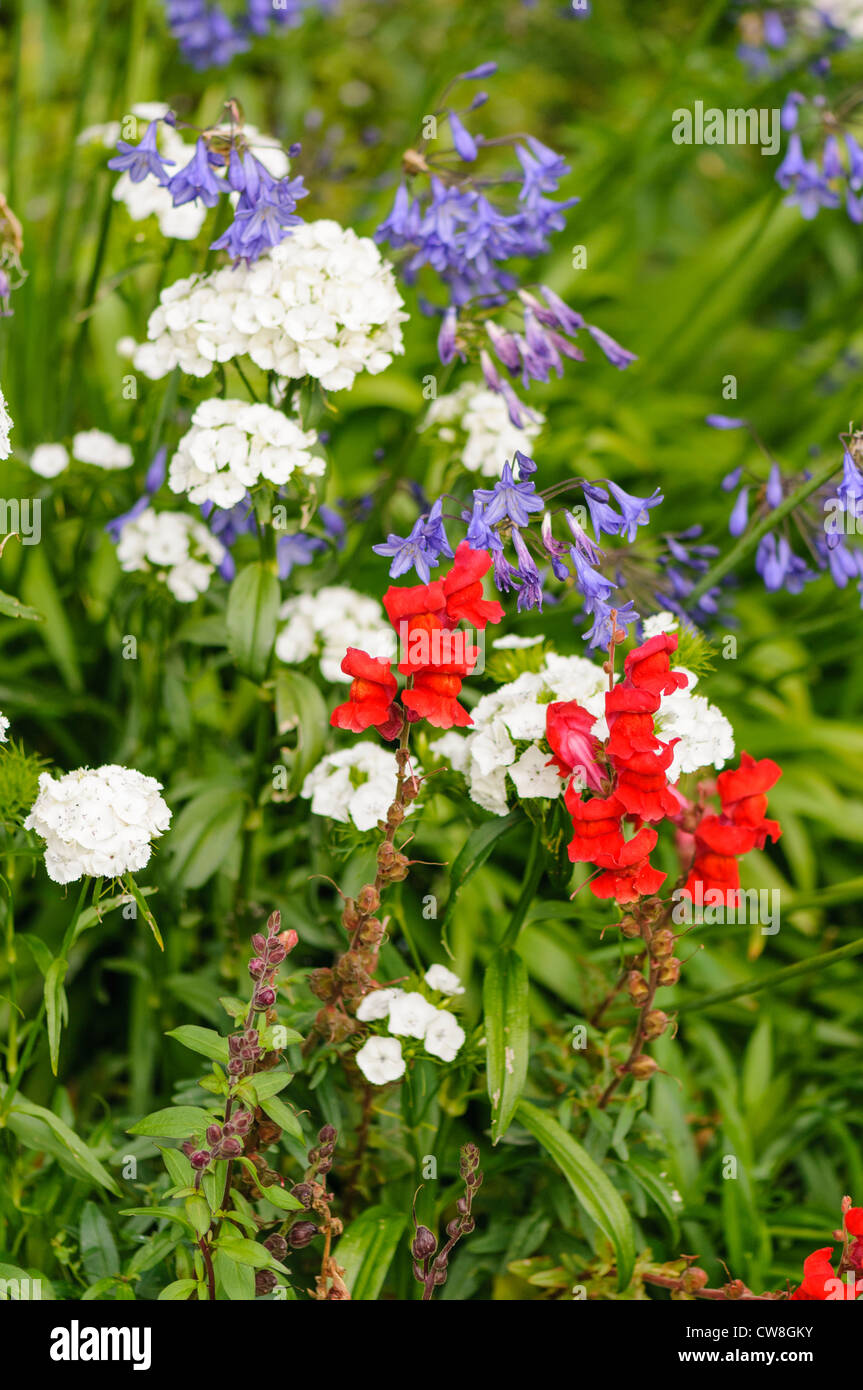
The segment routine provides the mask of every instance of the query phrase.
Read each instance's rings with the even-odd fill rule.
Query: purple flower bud
[[[454,358],[456,350],[456,338],[457,312],[455,308],[451,307],[446,310],[443,318],[437,341],[438,354],[441,362],[445,365],[449,364]]]
[[[192,1166],[196,1171],[200,1171],[206,1168],[210,1162],[211,1156],[209,1150],[196,1150],[190,1156],[190,1161]]]
[[[705,422],[712,428],[723,430],[728,430],[746,427],[747,421],[743,419],[735,418],[719,414],[711,414],[705,417]]]
[[[412,1253],[415,1259],[422,1260],[434,1254],[437,1248],[437,1241],[432,1231],[424,1225],[418,1225],[411,1247]]]
[[[249,972],[252,978],[258,978],[263,974],[266,967],[263,959],[259,957],[255,957],[249,960],[248,966]]]
[[[222,1135],[222,1127],[216,1123],[208,1125],[206,1132],[206,1138],[211,1145],[218,1143]]]
[[[307,1246],[318,1233],[317,1227],[310,1221],[300,1221],[290,1228],[287,1239],[292,1248],[297,1249]]]
[[[254,949],[258,954],[262,954],[265,952],[267,944],[267,939],[262,933],[255,933],[251,938],[251,942]]]
[[[736,537],[741,535],[746,527],[748,519],[748,498],[749,488],[743,487],[739,494],[729,519],[729,533]]]
[[[223,1157],[228,1158],[238,1157],[243,1152],[243,1146],[239,1140],[233,1137],[224,1139],[221,1145],[221,1152]]]
[[[253,1006],[257,1011],[268,1009],[276,1002],[276,991],[270,987],[265,987],[255,992],[253,1000]]]

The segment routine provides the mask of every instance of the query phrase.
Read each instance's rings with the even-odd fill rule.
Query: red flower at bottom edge
[[[827,1300],[836,1276],[832,1266],[833,1246],[828,1246],[815,1251],[804,1260],[804,1275],[803,1282],[791,1296],[791,1301],[823,1301]]]

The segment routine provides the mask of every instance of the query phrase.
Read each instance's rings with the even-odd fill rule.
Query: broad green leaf
[[[337,1262],[345,1269],[344,1279],[354,1301],[373,1301],[377,1299],[407,1224],[407,1215],[377,1205],[368,1209],[349,1226],[340,1240],[336,1249]],[[410,1259],[409,1251],[405,1245],[405,1258]]]
[[[124,1217],[148,1217],[154,1220],[167,1220],[180,1225],[194,1235],[194,1230],[184,1213],[177,1207],[172,1207],[157,1205],[152,1207],[135,1207],[122,1209],[118,1214]]]
[[[241,671],[256,681],[264,680],[275,640],[278,610],[280,602],[280,586],[276,574],[260,562],[254,562],[239,572],[231,586],[228,601],[226,619],[229,650]]]
[[[120,1260],[110,1226],[104,1214],[94,1202],[88,1200],[83,1207],[80,1224],[80,1245],[82,1259],[87,1276],[92,1280],[109,1278],[118,1274],[121,1267]]]
[[[37,1285],[39,1301],[54,1300],[55,1294],[51,1282],[38,1270],[29,1270],[7,1263],[0,1263],[0,1284],[6,1290],[0,1297],[0,1301],[19,1301],[23,1292],[25,1301],[35,1300]]]
[[[538,1141],[564,1174],[578,1202],[612,1244],[616,1255],[619,1291],[626,1289],[631,1281],[635,1258],[634,1234],[631,1219],[621,1197],[607,1176],[582,1146],[547,1113],[523,1099],[517,1109],[518,1119]]]
[[[202,1133],[214,1118],[213,1114],[197,1107],[187,1106],[175,1106],[161,1109],[147,1115],[126,1131],[131,1134],[158,1137],[187,1139],[192,1134]]]
[[[218,1243],[218,1250],[225,1256],[239,1263],[257,1269],[273,1267],[283,1268],[262,1244],[248,1238],[226,1233],[220,1236]]]
[[[282,1091],[292,1081],[292,1073],[277,1071],[271,1071],[257,1074],[246,1083],[259,1104]]]
[[[253,1266],[239,1262],[232,1258],[223,1249],[217,1249],[213,1256],[213,1267],[218,1282],[229,1301],[252,1301],[255,1296],[255,1271]]]
[[[209,1206],[204,1196],[199,1193],[185,1199],[184,1208],[187,1218],[195,1230],[196,1234],[200,1237],[206,1234],[212,1222],[212,1214]]]
[[[483,1000],[487,1048],[487,1086],[492,1109],[492,1140],[495,1145],[506,1131],[512,1119],[526,1080],[529,1048],[528,977],[525,961],[512,950],[502,949],[492,957],[485,974]]]
[[[214,1030],[195,1025],[184,1025],[167,1032],[166,1036],[173,1038],[192,1051],[215,1061],[228,1062],[228,1041]]]
[[[185,1278],[173,1282],[162,1289],[157,1296],[157,1301],[186,1301],[191,1293],[198,1287],[197,1280],[189,1278]]]
[[[45,623],[37,630],[57,665],[68,689],[78,693],[84,688],[79,659],[79,647],[63,600],[58,590],[49,562],[46,545],[27,547],[27,559],[22,586],[22,595],[27,605],[42,614]]]

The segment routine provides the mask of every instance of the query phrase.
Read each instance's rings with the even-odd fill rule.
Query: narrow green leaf
[[[492,1140],[495,1145],[509,1127],[526,1080],[529,1046],[528,977],[524,961],[512,949],[499,950],[492,958],[485,973],[483,996],[487,1049],[487,1086],[492,1109]]]
[[[279,582],[275,573],[259,561],[242,569],[231,585],[228,601],[226,617],[229,650],[241,671],[256,681],[264,680],[275,640],[280,594]]]
[[[11,618],[32,621],[44,621],[43,615],[36,609],[23,603],[13,595],[0,591],[0,615]]]
[[[197,1280],[189,1278],[185,1278],[173,1282],[162,1289],[157,1296],[157,1301],[186,1301],[193,1290],[197,1289]]]
[[[44,990],[51,1068],[56,1077],[58,1068],[61,1030],[67,1013],[67,1003],[63,982],[68,969],[68,961],[58,957],[51,964],[45,977]]]
[[[10,1115],[17,1114],[42,1123],[89,1177],[98,1184],[119,1197],[121,1193],[116,1181],[97,1158],[87,1144],[77,1136],[69,1126],[51,1111],[27,1100],[18,1093],[12,1103]]]
[[[106,1279],[118,1274],[121,1267],[120,1260],[110,1226],[104,1214],[94,1202],[89,1201],[84,1204],[81,1216],[79,1232],[81,1254],[86,1274],[90,1280]]]
[[[448,944],[447,932],[461,889],[472,876],[487,860],[498,840],[518,824],[524,824],[525,818],[521,811],[514,811],[505,817],[480,824],[472,831],[453,863],[450,873],[450,893],[441,925],[441,941],[448,955],[453,956]]]
[[[271,1096],[260,1100],[261,1107],[269,1117],[293,1138],[303,1142],[303,1136],[300,1124],[293,1112],[276,1096]]]
[[[772,972],[755,980],[751,980],[681,1004],[676,1007],[676,1013],[681,1014],[703,1009],[719,1003],[728,1002],[772,988],[789,980],[824,969],[841,960],[863,953],[863,938],[839,948],[810,958]]]
[[[276,718],[278,732],[282,735],[295,731],[296,743],[291,752],[290,776],[288,790],[294,793],[299,791],[307,774],[319,761],[324,747],[325,733],[329,723],[327,706],[317,684],[301,673],[287,668],[279,668],[275,680]]]
[[[584,1148],[546,1112],[522,1099],[517,1108],[518,1119],[538,1141],[564,1174],[578,1202],[612,1244],[616,1255],[619,1291],[626,1289],[631,1281],[635,1258],[634,1234],[631,1219],[623,1200],[606,1175]]]
[[[374,1301],[378,1297],[406,1226],[407,1215],[379,1206],[374,1206],[368,1209],[349,1226],[339,1242],[337,1249],[337,1260],[345,1269],[344,1279],[354,1301]]]

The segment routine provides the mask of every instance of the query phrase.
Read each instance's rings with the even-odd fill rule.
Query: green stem
[[[0,1108],[0,1129],[4,1125],[37,1041],[41,1034],[47,1010],[44,995],[35,1020],[32,1026],[19,1063],[6,1088]],[[86,895],[93,881],[85,876],[82,882],[74,914],[65,932],[59,958],[65,959],[74,939],[76,927],[83,908]]]
[[[543,873],[545,857],[539,825],[534,825],[525,868],[522,891],[507,928],[499,944],[501,948],[511,947],[515,944],[528,911],[533,901]]]
[[[847,945],[775,971],[758,981],[736,985],[681,1005],[676,1010],[677,1014],[696,1011],[721,1003],[732,1001],[782,984],[790,980],[828,967],[842,960],[863,953],[863,938]]]

